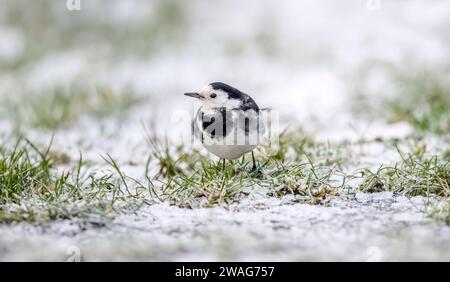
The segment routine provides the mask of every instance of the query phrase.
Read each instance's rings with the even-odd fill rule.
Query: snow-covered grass
[[[381,1],[381,10],[368,9],[364,1],[343,1],[336,5],[325,1],[213,1],[122,1],[84,0],[81,12],[66,11],[64,1],[41,0],[33,4],[20,0],[0,4],[0,113],[0,260],[65,260],[67,247],[79,247],[85,260],[367,260],[446,260],[450,259],[449,159],[449,107],[448,60],[448,3],[423,1]],[[212,81],[225,81],[247,92],[264,108],[272,108],[280,117],[279,143],[273,146],[266,141],[254,152],[260,169],[250,173],[250,157],[227,163],[224,171],[221,163],[202,148],[180,137],[190,133],[190,118],[196,110],[182,95]]]
[[[193,150],[188,146],[170,144],[154,138],[149,140],[151,154],[138,179],[126,174],[109,154],[102,157],[109,171],[86,167],[81,154],[75,167],[59,171],[55,167],[63,159],[49,147],[43,151],[27,140],[20,140],[12,150],[2,149],[1,168],[1,190],[0,199],[3,207],[1,221],[42,221],[79,218],[88,220],[94,216],[114,217],[126,207],[166,202],[185,208],[224,206],[241,201],[251,194],[256,193],[269,197],[282,198],[291,194],[297,203],[327,204],[331,198],[345,195],[350,199],[359,191],[369,193],[391,191],[396,195],[449,199],[449,162],[444,155],[430,155],[420,143],[414,143],[415,152],[409,153],[400,152],[398,142],[390,146],[390,151],[397,151],[400,159],[396,164],[384,163],[376,170],[352,161],[347,152],[354,152],[367,142],[336,144],[316,142],[297,131],[285,131],[279,139],[281,146],[274,150],[262,145],[257,152],[258,171],[250,172],[251,160],[247,158],[227,163],[224,170],[221,162],[211,161],[198,150]]]
[[[365,181],[361,186],[361,190],[365,192],[371,192],[392,191],[397,194],[404,194],[408,196],[438,196],[446,198],[450,196],[450,161],[445,159],[441,156],[424,157],[424,148],[420,148],[415,154],[398,152],[402,159],[399,163],[392,166],[381,165],[375,172],[368,170],[363,173],[366,175]]]
[[[158,173],[152,179],[161,188],[158,197],[162,202],[168,201],[178,206],[192,208],[201,206],[205,207],[232,203],[240,200],[247,195],[255,192],[274,197],[282,197],[293,194],[299,203],[324,204],[332,196],[337,196],[342,194],[353,195],[358,191],[369,193],[377,192],[392,191],[397,195],[412,197],[416,196],[435,197],[446,199],[450,196],[449,185],[450,181],[449,168],[450,164],[446,152],[430,153],[419,139],[413,137],[401,142],[397,140],[360,141],[355,143],[347,142],[339,143],[319,142],[305,136],[301,130],[284,131],[280,137],[280,145],[275,151],[262,144],[255,154],[260,163],[258,172],[250,172],[251,159],[245,158],[227,164],[224,171],[221,162],[210,161],[198,151],[189,149],[191,147],[180,146],[174,151],[169,148],[170,144],[162,144],[152,140],[153,155],[157,157]],[[398,162],[384,162],[375,170],[367,163],[357,160],[359,150],[364,146],[370,146],[374,143],[386,143],[388,154],[397,154]],[[400,146],[405,147],[406,152],[401,151]]]
[[[125,182],[124,177],[117,164],[110,156],[105,156],[105,163],[112,167],[112,172],[92,170],[90,171],[86,169],[81,153],[77,165],[74,169],[57,172],[55,167],[60,159],[51,150],[50,146],[43,152],[28,140],[19,140],[12,149],[0,148],[0,222],[18,222],[22,221],[43,223],[54,220],[79,218],[88,222],[94,220],[101,222],[106,221],[116,213],[126,208],[130,211],[132,205],[138,205],[136,200],[139,196],[141,187],[137,187],[131,192]],[[141,199],[138,203],[143,203],[146,201]]]

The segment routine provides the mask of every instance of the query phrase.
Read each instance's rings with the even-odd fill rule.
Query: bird
[[[196,115],[192,122],[192,131],[195,137],[200,140],[203,145],[209,152],[223,160],[223,169],[225,169],[225,164],[226,160],[235,160],[251,152],[253,164],[252,171],[257,169],[253,150],[260,144],[261,138],[265,130],[264,123],[262,122],[261,111],[256,102],[247,94],[241,91],[236,88],[222,82],[214,82],[205,86],[198,92],[183,93],[187,96],[198,99],[201,103]]]

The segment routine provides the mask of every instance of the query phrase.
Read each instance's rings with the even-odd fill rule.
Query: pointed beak
[[[184,93],[185,96],[187,96],[199,99],[203,99],[204,97],[198,93],[194,92],[190,92],[192,93]]]

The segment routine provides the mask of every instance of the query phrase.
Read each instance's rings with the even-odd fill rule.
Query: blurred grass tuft
[[[398,79],[399,87],[400,91],[398,96],[388,99],[388,106],[392,111],[394,120],[402,120],[410,122],[416,128],[422,131],[434,132],[440,134],[445,134],[449,133],[450,127],[450,83],[449,78],[438,73],[421,72],[413,74],[406,73],[402,73]],[[444,73],[448,74],[448,70]]]
[[[133,107],[143,102],[145,98],[138,95],[131,90],[116,91],[106,87],[90,88],[86,86],[77,85],[73,85],[66,89],[62,87],[58,87],[49,91],[42,91],[38,93],[27,95],[27,98],[11,99],[6,100],[7,108],[3,109],[12,119],[15,124],[16,128],[27,125],[37,128],[48,129],[53,130],[63,128],[74,124],[82,117],[86,116],[100,119],[107,117],[123,117]]]
[[[403,121],[410,123],[418,132],[428,132],[447,135],[450,131],[450,78],[448,74],[450,70],[450,66],[435,65],[431,71],[425,67],[415,65],[408,67],[377,61],[370,63],[362,68],[355,88],[352,109],[356,114],[371,119],[383,117],[388,121],[393,123]]]

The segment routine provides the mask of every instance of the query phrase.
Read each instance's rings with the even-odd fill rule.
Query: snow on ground
[[[449,2],[443,1],[381,1],[380,9],[367,8],[366,1],[283,1],[254,1],[191,1],[189,6],[182,6],[188,22],[181,29],[180,41],[175,46],[163,41],[156,52],[148,56],[137,56],[124,52],[116,56],[111,55],[115,43],[93,46],[81,43],[43,55],[11,72],[4,72],[0,77],[0,99],[21,92],[29,93],[57,85],[83,81],[109,85],[118,88],[130,86],[139,93],[149,97],[149,102],[133,110],[129,117],[118,124],[116,119],[100,121],[84,117],[77,123],[56,133],[53,148],[68,154],[75,161],[80,151],[99,168],[103,165],[100,154],[108,153],[118,160],[127,174],[141,178],[149,151],[142,125],[157,122],[157,132],[161,138],[166,133],[176,141],[189,130],[189,118],[176,119],[195,113],[194,105],[181,94],[198,89],[210,81],[228,82],[251,94],[262,107],[270,107],[279,112],[282,126],[301,127],[317,140],[334,142],[381,138],[403,138],[414,131],[407,123],[387,124],[383,117],[371,121],[355,119],[350,111],[351,93],[362,66],[378,60],[396,63],[433,64],[448,60],[447,36]],[[56,221],[45,226],[23,223],[0,225],[0,260],[66,260],[70,255],[70,247],[80,248],[82,259],[92,260],[450,260],[450,227],[426,218],[418,209],[421,199],[409,199],[384,194],[358,194],[355,199],[335,199],[327,206],[294,203],[287,198],[281,200],[252,197],[228,207],[187,210],[163,204],[143,207],[136,214],[122,215],[104,227],[78,225],[76,221]],[[0,63],[7,63],[24,52],[27,41],[22,31],[6,26],[0,28]],[[114,1],[111,15],[120,25],[133,22],[129,18],[135,15],[138,22],[154,12],[153,6],[143,1]],[[382,144],[373,143],[364,147],[360,162],[372,166],[393,162],[399,157],[387,152]],[[52,135],[47,131],[26,128],[26,134],[29,139],[45,145]],[[6,138],[13,131],[11,123],[5,119],[0,121],[0,133]],[[383,85],[377,84],[376,89],[383,89]]]
[[[45,229],[25,224],[19,224],[0,229],[0,244],[2,248],[2,260],[65,260],[69,258],[67,251],[74,247],[79,248],[82,260],[141,260],[252,261],[272,260],[281,261],[313,260],[318,261],[326,260],[341,261],[439,260],[448,261],[450,257],[450,227],[425,218],[420,211],[422,198],[407,199],[402,197],[393,197],[391,193],[358,194],[354,201],[336,199],[327,207],[292,203],[288,198],[279,200],[262,198],[258,199],[250,198],[243,202],[226,208],[194,209],[182,209],[164,204],[145,207],[135,215],[122,215],[105,227],[100,228],[81,226],[69,221],[54,222]]]

